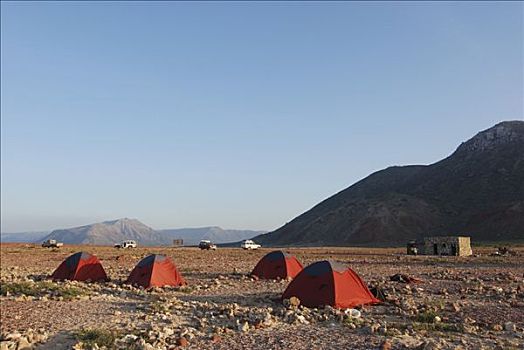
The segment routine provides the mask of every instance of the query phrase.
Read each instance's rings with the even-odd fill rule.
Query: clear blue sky
[[[132,216],[155,228],[219,225],[226,228],[275,229],[312,206],[372,172],[391,165],[428,164],[447,156],[464,140],[502,120],[523,119],[523,4],[518,2],[413,3],[301,2],[282,3],[84,2],[1,2],[1,191],[2,231],[46,230]]]

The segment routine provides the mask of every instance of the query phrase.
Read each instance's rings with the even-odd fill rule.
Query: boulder
[[[188,340],[184,337],[183,336],[178,338],[177,337],[176,344],[177,345],[183,347],[188,346],[189,344]]]

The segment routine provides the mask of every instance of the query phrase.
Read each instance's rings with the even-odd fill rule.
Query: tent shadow
[[[50,274],[29,274],[27,277],[32,280],[35,281],[44,281],[50,278]]]

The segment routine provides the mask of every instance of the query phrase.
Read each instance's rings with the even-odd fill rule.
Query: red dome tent
[[[141,260],[132,271],[127,280],[126,283],[139,285],[145,288],[168,286],[178,286],[186,284],[186,283],[182,276],[178,271],[171,259],[163,255],[153,254]]]
[[[52,280],[68,280],[85,281],[89,280],[94,281],[104,281],[108,280],[107,276],[100,262],[97,257],[86,252],[77,252],[69,257],[61,263],[51,276]]]
[[[300,272],[289,285],[283,294],[282,299],[288,299],[294,296],[300,299],[302,305],[309,307],[317,307],[326,305],[330,305],[337,308],[351,308],[359,305],[379,303],[380,301],[373,296],[359,276],[351,269],[341,264],[334,263],[329,261],[320,261],[310,265]]]
[[[262,279],[277,279],[279,278],[284,279],[289,277],[294,278],[303,268],[302,264],[293,256],[287,253],[280,251],[273,251],[264,256],[257,264],[251,274],[252,275]]]

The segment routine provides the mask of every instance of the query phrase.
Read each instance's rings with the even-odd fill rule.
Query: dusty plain
[[[251,279],[248,275],[260,258],[273,249],[253,251],[222,247],[215,251],[202,251],[196,248],[149,247],[124,250],[99,246],[66,246],[59,249],[48,249],[30,244],[2,244],[0,251],[2,292],[0,298],[2,349],[72,349],[110,348],[129,349],[173,349],[178,348],[201,349],[524,349],[524,247],[514,248],[519,255],[502,257],[489,256],[495,247],[474,248],[475,257],[406,256],[403,249],[343,248],[285,248],[305,265],[320,260],[329,259],[346,264],[357,272],[368,284],[380,286],[387,296],[387,301],[379,305],[361,307],[361,318],[351,318],[342,311],[328,308],[318,310],[281,304],[280,296],[290,281],[268,281]],[[146,291],[122,284],[135,264],[150,253],[166,254],[172,258],[188,282],[188,287],[156,289]],[[88,251],[100,259],[111,281],[106,283],[50,282],[46,279],[66,257],[77,251]],[[402,273],[425,281],[417,284],[404,284],[388,280],[390,275]]]

